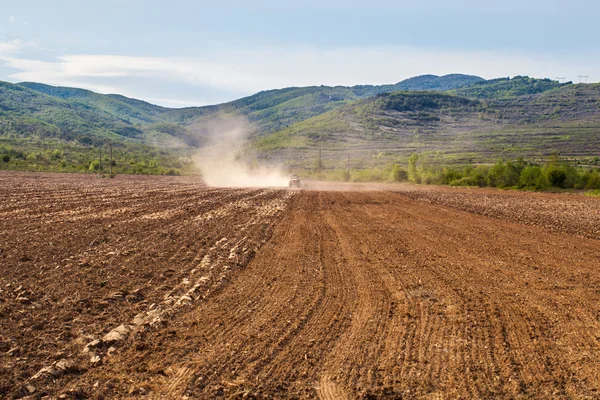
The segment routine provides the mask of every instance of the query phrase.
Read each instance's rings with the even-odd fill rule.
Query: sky
[[[171,107],[196,106],[226,102],[264,90],[293,86],[329,85],[388,84],[418,75],[460,73],[477,75],[487,79],[519,75],[554,79],[560,76],[578,83],[582,74],[590,82],[600,82],[600,2],[596,0],[572,0],[568,2],[532,0],[476,1],[470,0],[394,1],[314,0],[289,2],[269,0],[238,1],[78,0],[0,0],[0,80],[12,82],[31,81],[60,86],[80,87],[103,93],[116,93]]]

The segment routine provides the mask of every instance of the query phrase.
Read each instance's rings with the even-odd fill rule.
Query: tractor
[[[289,182],[289,187],[295,187],[300,188],[301,186],[301,182],[299,177],[295,174],[293,174],[290,179]]]

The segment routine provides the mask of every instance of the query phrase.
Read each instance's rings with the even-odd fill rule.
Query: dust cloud
[[[208,186],[217,187],[281,187],[288,186],[289,175],[282,166],[260,165],[248,155],[248,137],[252,127],[244,117],[227,115],[216,118],[209,121],[203,121],[200,133],[207,144],[194,156],[194,162],[201,172],[203,179]]]

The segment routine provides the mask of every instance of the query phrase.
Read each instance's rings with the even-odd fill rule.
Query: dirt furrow
[[[295,191],[264,189],[209,189],[187,178],[120,177],[107,181],[51,175],[0,173],[0,263],[0,396],[16,399],[31,394],[83,398],[338,398],[600,398],[600,251],[594,225],[600,200],[574,197],[488,191],[376,186],[367,191]],[[122,324],[125,330],[106,336]]]

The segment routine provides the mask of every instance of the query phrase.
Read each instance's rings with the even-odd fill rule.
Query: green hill
[[[130,123],[151,123],[157,121],[157,116],[165,112],[166,108],[150,104],[149,103],[119,95],[104,95],[83,89],[64,87],[58,87],[37,83],[23,82],[18,85],[55,97],[68,100],[73,100],[85,104],[94,109],[103,111],[114,116],[114,117]]]
[[[537,79],[524,76],[517,76],[512,78],[501,78],[475,83],[465,87],[452,89],[448,92],[454,94],[461,96],[482,99],[491,99],[504,98],[536,94],[555,89],[572,84],[572,82],[562,83],[548,79]]]
[[[59,97],[46,95],[23,86],[0,82],[0,114],[4,128],[10,127],[15,134],[32,137],[36,136],[42,138],[53,137],[68,140],[78,140],[84,142],[93,142],[103,138],[111,138],[118,139],[118,136],[133,138],[141,135],[143,131],[126,120],[116,117],[114,113],[76,101],[66,100]]]
[[[254,135],[273,132],[362,98],[389,91],[422,89],[443,90],[462,87],[475,82],[482,82],[482,78],[472,76],[455,74],[441,77],[428,75],[408,79],[394,85],[341,87],[316,86],[310,87],[295,87],[265,91],[231,102],[215,106],[171,109],[118,95],[104,95],[83,89],[52,86],[38,83],[24,82],[16,85],[48,96],[55,99],[49,112],[49,99],[34,99],[32,92],[28,92],[28,103],[40,105],[35,110],[35,118],[57,126],[63,136],[69,131],[101,137],[106,130],[125,136],[138,138],[142,141],[147,141],[146,133],[150,132],[153,139],[156,133],[163,133],[183,140],[183,144],[195,146],[202,144],[203,127],[207,122],[232,116],[243,116],[252,124],[248,127]],[[11,95],[7,92],[1,102],[10,101]],[[46,114],[61,114],[54,119]],[[12,84],[4,83],[5,91]],[[18,90],[13,84],[13,91]],[[24,104],[24,110],[29,105]],[[99,122],[95,125],[90,122]]]
[[[194,107],[170,110],[163,115],[163,119],[192,127],[197,127],[208,120],[224,116],[240,115],[246,117],[250,123],[254,124],[253,133],[272,132],[292,124],[325,112],[359,98],[349,88],[339,87],[304,87],[302,88],[287,88],[260,92],[254,95],[217,106],[201,107]]]
[[[382,93],[398,91],[420,91],[424,90],[439,91],[445,91],[460,88],[478,83],[485,82],[485,79],[475,76],[459,74],[453,74],[444,76],[428,75],[424,75],[410,78],[392,85],[371,86],[367,85],[357,86],[352,87],[353,92],[362,97],[370,97]]]
[[[0,81],[0,154],[9,154],[9,164],[0,164],[0,168],[46,169],[67,163],[66,170],[80,169],[93,158],[98,146],[110,144],[121,152],[121,164],[126,172],[155,172],[186,168],[188,157],[207,143],[207,136],[230,128],[233,121],[248,121],[244,127],[260,157],[289,164],[295,168],[306,168],[318,148],[323,148],[325,157],[334,163],[350,150],[358,163],[369,166],[405,159],[412,152],[427,153],[432,162],[488,162],[500,157],[541,157],[553,151],[581,158],[598,154],[600,89],[598,85],[575,85],[525,77],[503,78],[488,81],[468,75],[423,75],[391,85],[342,87],[312,86],[270,90],[220,105],[171,109],[118,95],[104,95],[82,89],[57,87],[35,83],[12,84]],[[63,160],[50,160],[49,153],[56,149],[67,154]]]
[[[515,158],[521,156],[532,158],[542,158],[553,152],[582,160],[600,154],[600,84],[590,85],[569,85],[539,94],[497,99],[481,100],[434,92],[393,92],[362,100],[301,122],[256,140],[254,145],[265,152],[267,159],[286,161],[295,168],[301,168],[307,158],[315,157],[317,149],[323,149],[324,158],[335,164],[350,152],[360,165],[373,166],[396,160],[405,160],[412,152],[427,154],[431,162],[442,163],[492,162],[499,158]]]
[[[325,86],[295,87],[265,91],[260,92],[254,95],[213,107],[194,107],[170,111],[166,113],[168,120],[189,125],[198,125],[207,120],[215,118],[216,114],[230,115],[235,114],[246,116],[251,123],[255,124],[255,133],[260,134],[274,132],[296,123],[326,112],[359,99],[376,95],[382,93],[403,90],[434,90],[441,91],[463,87],[475,83],[485,81],[480,77],[465,75],[455,74],[443,76],[426,75],[405,80],[393,85],[362,85],[350,87],[339,86],[333,87]]]

